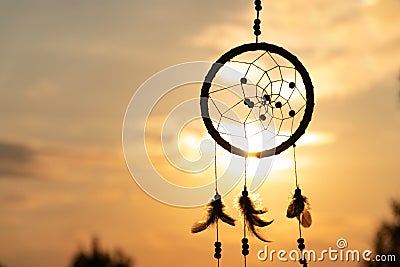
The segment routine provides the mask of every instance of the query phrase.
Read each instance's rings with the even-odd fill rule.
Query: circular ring
[[[311,120],[314,107],[314,96],[313,85],[310,76],[305,68],[298,58],[283,48],[269,43],[249,43],[234,48],[223,55],[213,64],[206,76],[201,89],[200,105],[202,118],[208,132],[215,141],[222,147],[231,153],[244,157],[254,157],[261,158],[279,154],[291,146],[295,144],[298,139],[303,135]],[[300,74],[305,88],[306,95],[305,100],[306,100],[304,114],[297,128],[290,136],[287,140],[272,148],[254,152],[248,152],[231,144],[223,138],[214,126],[210,117],[208,104],[210,89],[215,76],[224,64],[230,61],[237,56],[247,52],[253,52],[255,51],[263,51],[265,52],[279,55],[291,63],[296,71]]]

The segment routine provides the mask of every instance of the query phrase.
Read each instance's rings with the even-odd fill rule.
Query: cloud
[[[33,175],[32,169],[31,168],[32,164],[35,159],[35,151],[28,146],[23,144],[15,143],[9,143],[0,141],[0,178],[11,177],[25,177]]]
[[[1,142],[0,140],[0,160],[4,160],[14,162],[26,163],[32,160],[34,153],[31,148],[25,145],[20,144],[16,144]]]
[[[2,58],[0,73],[2,131],[0,139],[0,225],[2,240],[0,246],[1,258],[15,266],[67,265],[68,252],[75,248],[74,238],[94,231],[106,234],[111,242],[122,242],[138,254],[144,266],[171,265],[182,258],[180,247],[170,250],[157,246],[158,239],[145,235],[150,231],[163,242],[168,239],[181,240],[198,254],[196,266],[207,264],[208,251],[202,248],[213,234],[212,230],[196,242],[186,229],[200,215],[200,210],[172,209],[152,200],[134,184],[121,158],[120,135],[124,110],[133,91],[150,75],[170,65],[190,60],[213,60],[230,48],[245,42],[255,41],[251,29],[255,13],[251,2],[231,1],[228,9],[223,1],[160,1],[140,2],[80,1],[72,4],[66,1],[9,1],[1,1],[0,15]],[[369,217],[371,204],[383,216],[384,199],[398,188],[397,150],[398,111],[387,108],[396,103],[398,86],[388,88],[384,82],[394,70],[397,79],[399,59],[398,0],[366,1],[357,7],[356,1],[294,0],[294,1],[263,1],[261,40],[282,45],[299,56],[310,71],[318,96],[350,95],[341,99],[329,98],[317,99],[313,120],[307,132],[311,135],[307,142],[317,141],[319,146],[299,146],[299,163],[302,175],[301,182],[311,197],[316,221],[314,235],[335,228],[316,242],[329,240],[346,227],[337,227],[335,213],[345,218],[354,216],[354,210],[362,210],[360,219]],[[262,187],[271,203],[283,203],[281,208],[270,207],[272,212],[285,210],[290,174],[270,173],[283,183]],[[362,235],[361,243],[370,236],[362,232],[367,226],[345,221],[351,236]],[[156,152],[162,152],[159,147],[152,151],[162,173],[174,174]],[[272,237],[288,236],[285,231],[297,229],[283,224],[271,233]],[[150,127],[149,144],[155,148],[160,139]],[[227,240],[240,236],[229,229]],[[183,183],[193,178],[182,175],[177,177]],[[321,140],[311,134],[332,134]],[[87,151],[89,146],[101,147],[99,151]],[[9,143],[8,137],[26,141]],[[105,146],[110,143],[116,151],[110,152]],[[183,260],[190,260],[193,254],[187,253]],[[352,205],[348,206],[348,196],[353,196]],[[55,255],[50,265],[46,256]],[[157,252],[161,257],[146,257]],[[45,146],[31,146],[31,142]],[[320,216],[322,210],[330,211]],[[310,165],[303,163],[310,158]],[[233,263],[235,258],[226,257]]]
[[[265,8],[261,14],[262,30],[261,41],[278,44],[293,52],[300,58],[307,68],[313,80],[317,97],[345,97],[368,90],[368,85],[373,84],[392,74],[394,70],[398,70],[400,57],[400,48],[398,44],[400,33],[397,28],[400,22],[400,17],[396,14],[400,6],[398,1],[391,0],[385,1],[338,1],[332,2],[326,1],[314,0],[306,3],[302,1],[292,1],[286,4],[278,1],[265,4]],[[215,57],[231,48],[240,44],[254,41],[249,23],[235,20],[228,20],[223,23],[208,25],[187,38],[188,42],[198,47],[204,47],[217,51]],[[249,12],[244,15],[248,17]]]

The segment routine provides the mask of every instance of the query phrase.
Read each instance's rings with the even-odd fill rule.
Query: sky
[[[211,230],[195,235],[190,234],[190,227],[204,213],[202,208],[179,208],[164,204],[144,193],[131,176],[125,163],[121,139],[124,116],[132,95],[149,77],[170,66],[190,61],[213,61],[232,47],[253,41],[252,24],[255,15],[252,1],[141,1],[107,1],[101,0],[71,1],[18,1],[0,0],[0,124],[0,263],[10,267],[68,266],[73,255],[79,248],[87,248],[92,236],[97,235],[105,249],[120,248],[134,258],[138,267],[182,265],[201,266],[215,266],[212,254],[215,231]],[[371,249],[374,232],[382,220],[390,218],[389,202],[397,197],[400,188],[398,160],[400,123],[399,82],[400,61],[399,0],[293,0],[289,1],[263,1],[261,40],[283,46],[296,54],[307,68],[315,85],[316,103],[313,119],[297,150],[299,174],[304,192],[310,199],[314,221],[312,227],[304,231],[307,247],[319,251],[335,245],[338,238],[345,238],[351,249]],[[294,185],[290,150],[277,158],[266,181],[258,191],[269,211],[266,218],[276,220],[264,233],[275,242],[269,243],[270,249],[296,249],[297,223],[285,218],[285,213]],[[176,103],[199,94],[201,88],[193,86],[184,94],[172,94],[161,101],[153,117],[146,146],[157,171],[175,183],[204,184],[211,169],[197,176],[173,169],[165,159],[160,148],[161,122]],[[223,257],[220,266],[241,266],[240,250],[241,228],[222,226]],[[257,261],[256,252],[265,246],[253,238],[250,243],[249,266],[262,266],[270,263]],[[239,218],[232,202],[241,187],[237,187],[224,198],[231,216]],[[206,135],[199,121],[191,133],[199,143]],[[182,149],[186,156],[196,158],[198,145],[190,143]],[[329,262],[318,262],[312,266],[334,266]],[[274,266],[287,266],[294,263],[274,263]],[[359,266],[356,262],[345,266]]]

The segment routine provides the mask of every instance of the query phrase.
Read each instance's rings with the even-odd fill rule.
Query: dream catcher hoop
[[[245,157],[254,157],[261,158],[279,154],[294,144],[304,133],[311,119],[314,105],[314,99],[313,86],[309,75],[307,71],[300,61],[292,54],[283,48],[272,44],[256,42],[242,45],[232,49],[220,57],[213,65],[208,73],[201,89],[201,97],[200,102],[202,118],[208,132],[219,145],[228,151],[234,154]],[[294,120],[294,117],[304,108],[304,113],[301,121],[295,131],[286,136],[286,140],[275,146],[261,151],[249,152],[237,147],[222,137],[223,134],[217,129],[212,121],[212,117],[209,112],[209,104],[215,104],[211,96],[224,90],[230,90],[236,86],[243,90],[243,104],[249,107],[250,110],[264,107],[266,113],[259,116],[260,121],[265,121],[268,119],[266,115],[270,115],[269,122],[276,120]],[[234,84],[227,87],[211,90],[213,80],[220,70],[225,64],[234,60],[234,58],[243,54],[256,51],[261,51],[261,55],[251,62],[235,61],[235,62],[249,66],[245,74],[247,75],[250,70],[251,65],[263,72],[256,83],[249,84],[249,79],[245,76],[240,78],[237,84]],[[305,103],[296,111],[290,104],[290,99],[299,88],[297,88],[297,81],[301,80],[304,86],[305,95],[301,91],[297,91]],[[264,56],[269,57],[276,64],[266,71],[257,65],[256,61],[259,61]],[[274,53],[287,60],[293,66],[281,66],[273,56]],[[293,80],[289,81],[285,80],[282,73],[282,69],[289,70],[293,70],[294,75]],[[256,101],[255,102],[246,96],[245,86],[254,89],[253,97]],[[269,72],[275,71],[280,77],[271,77]],[[285,106],[289,109],[287,114],[283,114],[283,110]],[[287,97],[281,96],[283,90],[289,90],[286,93]],[[274,109],[282,117],[278,118],[274,113]],[[260,84],[264,78],[264,87]],[[243,123],[248,124],[255,123],[253,121]],[[299,78],[296,73],[300,73]],[[221,112],[221,116],[225,115]]]
[[[294,194],[291,198],[286,214],[287,218],[297,218],[299,225],[298,249],[302,252],[305,248],[305,242],[302,236],[302,227],[306,228],[310,227],[312,221],[309,209],[308,199],[303,195],[298,183],[296,155],[296,142],[305,132],[311,120],[314,106],[314,94],[311,79],[306,69],[296,56],[283,48],[269,43],[258,42],[258,38],[261,33],[260,27],[261,21],[259,15],[262,8],[260,0],[254,1],[257,16],[253,26],[256,42],[241,45],[232,49],[220,57],[212,66],[206,76],[201,89],[200,101],[201,113],[204,124],[208,132],[215,142],[215,195],[208,205],[205,219],[194,224],[192,228],[192,233],[198,233],[212,225],[216,225],[215,258],[219,261],[222,255],[222,244],[219,239],[218,225],[219,221],[235,226],[235,220],[225,212],[221,196],[218,192],[217,176],[216,150],[217,144],[229,152],[244,158],[244,185],[242,193],[236,198],[235,203],[241,214],[243,222],[242,253],[246,267],[246,257],[250,254],[247,232],[264,242],[271,242],[260,233],[259,229],[272,224],[273,220],[265,220],[262,216],[267,212],[255,195],[247,190],[247,157],[263,158],[277,155],[293,146],[295,183],[296,188]],[[299,261],[303,266],[307,266],[307,262],[302,254]],[[218,81],[223,81],[223,85],[219,85]],[[255,137],[259,142],[252,142]],[[232,74],[232,69],[237,71]]]

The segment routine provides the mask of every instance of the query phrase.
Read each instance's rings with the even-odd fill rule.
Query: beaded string
[[[248,239],[246,236],[246,220],[244,215],[243,218],[243,237],[241,241],[242,243],[242,254],[244,257],[244,267],[248,266],[247,265],[247,259],[246,257],[249,253],[249,248]],[[244,189],[242,193],[243,194],[247,194],[247,157],[245,157],[244,160]]]
[[[303,266],[303,267],[307,267],[308,265],[307,261],[306,260],[304,257],[303,252],[305,248],[305,244],[304,243],[305,241],[303,237],[302,238],[301,224],[299,219],[298,225],[299,233],[299,237],[297,240],[298,245],[298,249],[300,250],[301,257],[299,261]],[[296,151],[296,144],[293,145],[294,166],[295,178],[295,183],[297,189],[299,187],[298,182],[297,168]]]
[[[214,244],[215,247],[214,252],[214,258],[218,259],[217,260],[217,267],[221,266],[220,265],[220,260],[221,256],[222,248],[221,249],[222,244],[219,240],[219,220],[217,220],[216,225],[216,241]],[[214,146],[214,164],[215,184],[215,190],[216,194],[214,198],[216,201],[218,197],[221,197],[218,192],[217,173],[217,146],[216,148],[217,145],[215,141]]]
[[[261,21],[259,17],[259,14],[262,9],[261,2],[261,0],[256,0],[254,1],[256,13],[256,19],[254,21],[254,27],[253,25],[254,34],[256,37],[256,43],[258,43],[258,36],[262,34],[261,33],[260,27]]]

